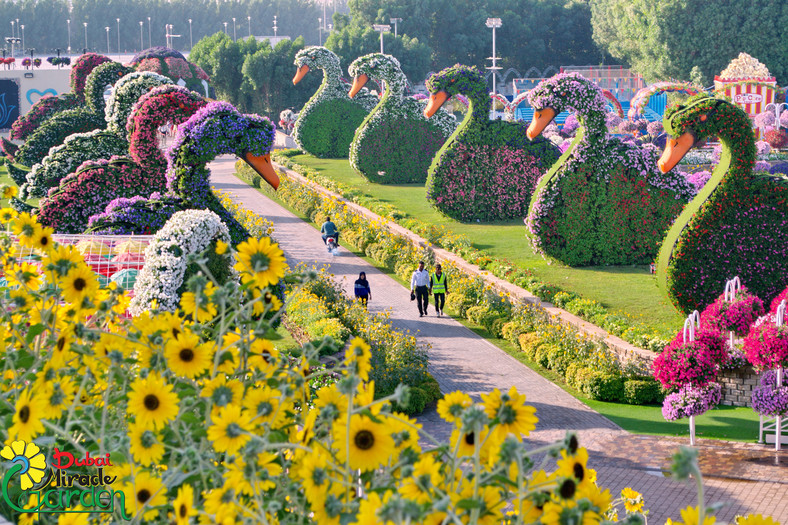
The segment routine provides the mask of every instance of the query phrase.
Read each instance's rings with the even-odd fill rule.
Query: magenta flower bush
[[[785,383],[788,378],[783,370],[783,387],[777,388],[777,370],[768,370],[762,374],[759,386],[753,389],[752,396],[752,402],[753,410],[760,415],[773,417],[785,415],[788,411],[788,384]]]
[[[82,100],[84,100],[84,90],[88,75],[92,72],[94,68],[106,62],[112,61],[106,56],[93,53],[86,53],[76,59],[72,67],[70,76],[71,92],[76,95]]]
[[[719,367],[724,365],[729,358],[725,341],[721,334],[715,330],[705,329],[698,333],[695,341],[684,342],[681,333],[670,343],[654,361],[652,367],[655,378],[666,388],[680,388],[686,385],[704,386],[716,379]]]
[[[721,386],[716,383],[711,383],[703,387],[698,387],[690,385],[683,387],[677,391],[666,396],[663,402],[662,414],[666,420],[672,421],[696,415],[700,415],[717,406],[722,401],[722,395]]]
[[[47,97],[39,99],[31,108],[29,112],[17,119],[13,124],[11,128],[10,138],[16,140],[24,140],[37,129],[50,117],[58,112],[77,107],[80,102],[79,98],[75,95],[69,93],[56,97]]]
[[[761,318],[753,325],[744,341],[743,350],[748,361],[758,370],[768,370],[783,366],[788,366],[788,327],[784,325],[779,327],[775,326],[775,315],[768,315]]]
[[[732,302],[725,301],[724,295],[720,295],[717,299],[706,307],[701,314],[701,322],[703,326],[711,327],[720,331],[732,331],[741,336],[746,335],[754,322],[765,313],[764,306],[761,299],[747,291],[746,287],[742,287],[735,295]]]
[[[788,301],[788,288],[786,288],[776,296],[772,301],[770,305],[769,313],[776,313],[778,307],[782,300]]]

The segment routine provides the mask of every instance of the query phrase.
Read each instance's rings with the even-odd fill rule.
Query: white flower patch
[[[126,123],[133,106],[140,98],[152,88],[173,83],[171,79],[153,72],[135,72],[124,76],[113,86],[110,96],[105,107],[105,119],[107,123],[107,129],[116,133],[125,138],[126,134]]]
[[[155,301],[160,311],[176,311],[180,298],[177,292],[182,285],[188,264],[188,255],[203,253],[215,238],[230,244],[231,240],[228,228],[215,213],[208,210],[188,210],[175,213],[157,233],[146,249],[145,256],[145,264],[138,276],[134,288],[135,295],[130,304],[129,311],[136,316],[151,308],[151,304]],[[229,259],[232,256],[228,253],[224,255]]]

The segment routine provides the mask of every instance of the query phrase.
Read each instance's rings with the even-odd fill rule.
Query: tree
[[[788,81],[788,44],[783,37],[781,28],[788,24],[788,10],[782,0],[761,0],[746,2],[735,0],[718,0],[703,2],[688,0],[590,0],[594,41],[613,56],[626,62],[650,82],[671,78],[693,80],[692,68],[700,72],[703,83],[708,84],[741,52],[746,52],[762,61],[781,84]]]

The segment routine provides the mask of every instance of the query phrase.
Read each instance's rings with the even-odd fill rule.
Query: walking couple
[[[442,316],[445,302],[445,296],[448,292],[448,286],[446,274],[442,272],[442,268],[440,264],[436,264],[434,273],[430,274],[425,268],[424,262],[419,262],[418,269],[413,272],[411,280],[411,300],[416,300],[420,316],[428,315],[429,297],[430,292],[434,295],[435,307],[438,317]]]

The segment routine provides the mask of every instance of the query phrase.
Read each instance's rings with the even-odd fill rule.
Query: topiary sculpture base
[[[359,104],[348,99],[330,99],[322,102],[310,110],[309,119],[305,119],[294,131],[294,135],[300,148],[311,155],[321,158],[346,158],[349,153],[350,144],[353,139],[355,131],[362,123],[367,113]]]

